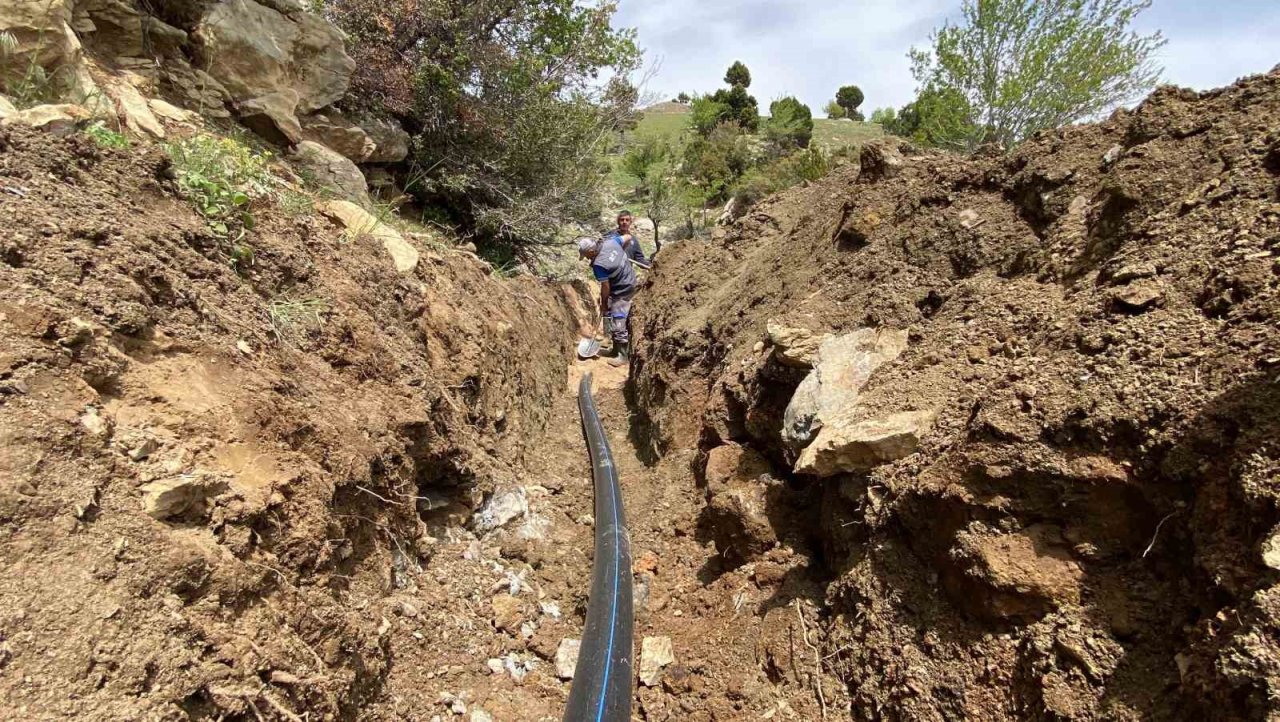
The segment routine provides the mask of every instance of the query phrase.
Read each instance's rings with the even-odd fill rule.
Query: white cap
[[[580,256],[584,256],[589,252],[595,249],[598,243],[598,239],[587,237],[582,237],[577,240],[577,244]]]

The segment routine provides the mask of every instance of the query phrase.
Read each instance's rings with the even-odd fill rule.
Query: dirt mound
[[[394,661],[389,619],[399,619],[394,595],[442,543],[439,529],[473,524],[472,511],[511,489],[529,444],[538,439],[563,383],[578,299],[574,290],[530,280],[501,280],[471,254],[420,243],[418,270],[401,275],[376,239],[349,236],[317,214],[258,208],[252,265],[232,270],[223,241],[172,191],[168,159],[154,147],[104,151],[83,135],[61,139],[14,127],[0,130],[0,350],[0,703],[10,719],[298,719],[293,709],[317,719],[343,719],[379,696]]]
[[[1280,71],[1201,95],[1168,87],[1103,123],[1043,133],[1010,154],[962,158],[875,145],[822,182],[769,199],[708,243],[687,242],[666,247],[640,307],[633,401],[653,457],[697,445],[707,483],[704,532],[722,546],[722,573],[751,560],[775,538],[816,558],[825,577],[824,673],[841,681],[855,719],[1263,719],[1280,713],[1280,586],[1280,91]],[[824,378],[828,341],[865,328],[905,331],[906,348],[875,369],[844,406],[810,429],[825,446],[806,460],[803,442],[789,443],[798,387]],[[723,495],[716,460],[726,448],[748,447],[757,458],[734,494],[754,496],[754,505]]]

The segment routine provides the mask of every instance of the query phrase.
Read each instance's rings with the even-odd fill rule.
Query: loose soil
[[[1010,153],[961,158],[875,144],[822,182],[769,199],[707,243],[687,242],[666,247],[639,310],[633,399],[643,448],[652,458],[692,453],[708,499],[700,522],[724,552],[708,577],[758,562],[773,542],[820,579],[822,671],[848,697],[827,702],[837,716],[858,719],[1274,719],[1280,709],[1280,235],[1280,78],[1280,70],[1204,94],[1168,88],[1103,123],[1043,133]],[[817,479],[792,474],[796,454],[780,439],[783,411],[806,371],[779,364],[765,332],[770,319],[820,334],[869,327],[907,330],[909,350],[874,374],[857,402],[865,417],[920,411],[936,414],[916,453],[868,472]]]

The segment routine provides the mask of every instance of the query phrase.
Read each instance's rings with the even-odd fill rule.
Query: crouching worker
[[[630,351],[629,315],[637,284],[637,278],[627,253],[620,244],[610,239],[581,238],[577,241],[580,257],[590,261],[593,275],[601,284],[599,304],[601,315],[605,320],[606,330],[612,335],[613,347],[608,364],[618,367],[629,364]]]

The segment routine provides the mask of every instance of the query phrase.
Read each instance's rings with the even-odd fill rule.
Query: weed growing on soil
[[[316,329],[322,324],[322,314],[329,310],[329,305],[320,298],[305,298],[303,299],[281,299],[274,301],[269,305],[268,310],[273,332],[279,341],[293,337],[299,329]]]
[[[122,134],[107,128],[102,121],[97,121],[83,130],[84,134],[94,141],[98,145],[105,148],[121,149],[128,148],[130,143],[127,137]]]
[[[269,156],[255,152],[248,146],[234,139],[201,133],[165,146],[173,162],[179,189],[206,219],[212,232],[219,237],[237,242],[255,225],[250,206],[253,200],[268,195],[273,180],[268,167]]]

